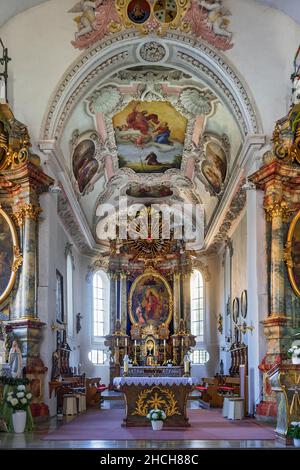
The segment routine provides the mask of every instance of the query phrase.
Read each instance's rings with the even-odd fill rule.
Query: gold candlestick
[[[167,364],[167,360],[166,347],[166,340],[164,340],[164,351],[163,355],[164,353],[163,365],[166,365]]]
[[[135,339],[134,346],[134,357],[133,364],[134,366],[138,366],[137,357],[137,344]]]

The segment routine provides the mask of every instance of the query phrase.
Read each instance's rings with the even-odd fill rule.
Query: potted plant
[[[167,367],[172,367],[173,365],[173,363],[171,359],[168,359],[166,363]]]
[[[287,435],[293,438],[295,448],[296,447],[300,447],[300,422],[291,422],[290,426],[289,427]]]
[[[14,430],[15,433],[23,433],[25,429],[26,423],[27,413],[30,402],[32,398],[32,394],[26,391],[25,385],[18,385],[15,390],[8,393],[6,400],[8,404],[13,410],[12,418]]]
[[[300,364],[300,340],[297,340],[293,342],[291,347],[288,349],[287,353],[288,357],[292,359],[292,363],[295,364]]]
[[[163,422],[166,418],[166,413],[162,410],[157,409],[154,409],[150,410],[147,416],[148,419],[150,419],[152,426],[153,430],[161,430],[163,426]]]

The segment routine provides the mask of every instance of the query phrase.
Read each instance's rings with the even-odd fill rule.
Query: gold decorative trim
[[[171,321],[173,313],[173,298],[171,289],[169,284],[165,278],[158,272],[152,267],[148,267],[145,272],[136,278],[131,287],[129,295],[128,306],[129,314],[132,325],[136,323],[132,309],[132,301],[134,292],[137,286],[141,280],[147,277],[152,276],[160,280],[165,286],[167,290],[169,298],[169,312],[168,317],[164,323],[168,326]]]
[[[285,247],[284,253],[284,257],[287,267],[289,280],[291,284],[293,290],[298,297],[300,297],[300,286],[297,285],[294,274],[293,270],[294,266],[294,264],[292,256],[292,247],[295,230],[297,225],[300,220],[300,210],[294,217],[290,224],[287,237],[287,241]]]
[[[12,264],[10,280],[5,290],[0,297],[0,305],[7,299],[11,292],[14,286],[16,279],[17,272],[22,264],[23,260],[22,256],[20,252],[19,242],[16,229],[14,224],[12,220],[8,214],[4,211],[0,204],[0,216],[2,216],[8,224],[11,234],[13,246],[13,253],[14,255]]]
[[[40,213],[41,215],[42,210],[40,207],[32,205],[33,204],[26,204],[22,206],[15,212],[14,212],[13,216],[18,226],[22,227],[24,225],[25,219],[29,219],[31,220],[38,221],[39,217]]]
[[[155,386],[150,389],[145,389],[140,392],[136,401],[136,407],[132,414],[132,415],[143,416],[147,416],[148,412],[152,409],[162,409],[165,411],[167,418],[176,415],[180,415],[178,408],[178,403],[173,392],[168,387]]]
[[[172,21],[165,23],[158,19],[155,14],[155,7],[156,1],[148,1],[150,12],[148,19],[143,24],[139,24],[131,20],[128,15],[128,7],[132,0],[115,0],[116,9],[122,21],[123,27],[128,28],[136,28],[143,36],[153,32],[153,28],[159,35],[164,35],[168,29],[175,29],[179,28],[186,33],[190,28],[189,24],[184,21],[184,17],[190,5],[190,0],[176,0],[177,12],[176,16]],[[113,32],[115,27],[115,23],[111,23],[110,28]]]
[[[295,212],[291,209],[289,209],[288,203],[285,201],[281,201],[279,202],[275,202],[275,203],[264,206],[264,208],[266,212],[267,221],[272,221],[273,218],[278,217],[282,217],[283,222],[288,222],[291,214],[291,213]]]

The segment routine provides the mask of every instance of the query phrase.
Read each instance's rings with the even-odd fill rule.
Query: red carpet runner
[[[152,428],[125,428],[121,426],[124,411],[120,409],[112,409],[110,410],[91,410],[78,416],[71,422],[63,425],[54,431],[43,437],[43,440],[149,440],[253,440],[271,440],[275,439],[275,434],[272,427],[260,423],[253,419],[246,419],[239,421],[229,421],[222,417],[219,410],[189,410],[191,428],[164,429],[161,431],[153,431]]]

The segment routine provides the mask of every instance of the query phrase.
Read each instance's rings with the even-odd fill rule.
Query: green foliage
[[[176,168],[180,169],[181,167],[182,158],[181,155],[176,155],[173,159],[173,166]]]
[[[292,422],[290,426],[289,427],[287,435],[290,437],[297,439],[300,439],[300,422]]]
[[[29,380],[26,378],[18,378],[4,377],[0,377],[0,384],[3,385],[15,386],[16,387],[20,385],[27,385],[29,384]]]
[[[127,166],[128,163],[126,159],[121,155],[118,156],[119,162],[119,167],[122,168],[126,166]]]
[[[166,414],[163,410],[157,409],[151,409],[146,417],[152,421],[162,421],[166,419]]]

